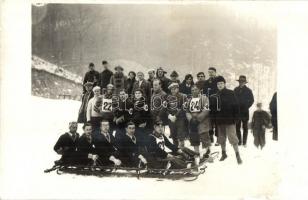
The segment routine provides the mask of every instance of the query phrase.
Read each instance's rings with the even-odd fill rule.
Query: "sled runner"
[[[177,180],[192,181],[198,179],[199,174],[204,174],[207,167],[204,165],[208,162],[213,162],[214,159],[218,157],[219,152],[214,152],[209,155],[209,157],[201,160],[199,165],[190,167],[192,168],[178,169],[157,169],[149,168],[139,163],[138,167],[133,167],[111,166],[103,166],[98,163],[95,165],[54,165],[52,168],[44,170],[45,173],[50,173],[48,172],[56,171],[58,175],[65,174],[90,175],[101,177],[137,177],[139,180],[141,177],[146,178],[158,178],[158,182],[165,179]]]

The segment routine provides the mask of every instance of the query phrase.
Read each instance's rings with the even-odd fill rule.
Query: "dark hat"
[[[155,120],[154,125],[163,125],[163,121],[159,118]]]
[[[102,64],[108,64],[108,63],[105,59],[104,61],[103,59]]]
[[[240,75],[238,80],[236,81],[248,83],[246,79],[246,76],[242,75]]]
[[[156,70],[159,71],[157,70],[162,70],[164,74],[168,73],[164,70],[162,69],[164,68],[160,67]]]
[[[222,76],[217,76],[216,79],[217,84],[218,82],[222,82],[226,83],[225,78]]]
[[[87,82],[83,85],[86,86],[93,86],[95,84],[92,82]]]
[[[172,71],[170,75],[170,77],[178,77],[179,75],[176,71]]]
[[[89,63],[89,67],[92,66],[93,68],[94,64],[95,63],[90,62],[92,63]]]
[[[119,65],[114,68],[116,70],[119,68],[122,72],[124,70],[123,67],[122,67]]]
[[[216,72],[216,68],[212,67],[209,67],[208,70],[212,70]]]

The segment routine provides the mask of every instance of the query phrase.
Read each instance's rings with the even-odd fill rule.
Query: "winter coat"
[[[270,110],[272,117],[272,124],[277,131],[277,92],[275,92],[270,103]]]
[[[249,109],[252,105],[254,102],[254,97],[252,92],[245,84],[241,89],[239,86],[234,89],[234,92],[239,104],[239,115],[240,119],[244,120],[248,120],[249,118]]]
[[[101,89],[106,88],[107,86],[110,82],[110,80],[113,74],[113,72],[108,69],[106,69],[100,73],[100,85]]]
[[[142,91],[143,95],[146,99],[146,100],[148,104],[151,96],[151,87],[150,82],[149,82],[146,80],[142,80],[141,85],[139,81],[137,81],[134,83],[133,90],[133,95],[134,93],[137,89],[140,89]]]
[[[114,156],[116,158],[120,157],[119,156],[118,150],[116,146],[115,139],[113,135],[109,133],[110,141],[108,141],[106,137],[101,133],[96,133],[93,137],[93,142],[96,148],[96,152],[99,157],[99,158],[103,163],[107,163],[111,161],[109,161],[110,156]]]
[[[251,125],[252,130],[255,132],[259,132],[263,130],[263,128],[262,126],[268,127],[270,123],[270,117],[268,113],[266,111],[262,110],[256,110],[253,114]]]
[[[179,91],[184,94],[189,95],[191,95],[191,90],[192,84],[189,86],[187,86],[185,81],[183,81],[179,86]]]
[[[216,94],[218,90],[217,87],[217,82],[215,76],[214,78],[210,78],[205,81],[204,84],[204,88],[203,93],[207,95],[208,97],[212,95],[212,94]]]
[[[61,154],[62,155],[61,160],[66,164],[72,164],[76,162],[76,153],[77,148],[76,148],[79,137],[79,135],[80,134],[76,133],[75,140],[69,133],[65,133],[61,135],[54,146],[54,151]],[[63,150],[60,150],[61,149]]]
[[[145,110],[144,106],[147,106],[148,108],[148,103],[147,105],[146,101],[138,100],[134,99],[133,102],[133,109],[132,120],[135,124],[137,128],[139,125],[147,122],[149,118],[149,112]]]
[[[93,91],[89,91],[91,92],[87,92],[82,95],[82,103],[79,110],[78,118],[77,122],[79,123],[83,123],[87,122],[87,109],[88,103],[91,98],[93,98],[94,94]]]
[[[233,91],[225,88],[223,90],[219,91],[215,94],[210,96],[210,115],[212,119],[216,120],[217,125],[218,124],[235,124],[239,119],[239,106],[237,100]]]
[[[121,129],[125,128],[126,123],[132,119],[132,115],[129,112],[129,110],[133,108],[133,103],[130,98],[128,98],[124,101],[123,101],[119,99],[113,103],[117,105],[115,105],[113,106],[114,110],[113,109],[114,114],[114,118],[115,120],[121,118],[121,122],[117,123],[116,126]]]
[[[135,137],[135,143],[128,135],[124,134],[123,136],[119,137],[118,137],[116,142],[119,149],[120,160],[125,164],[123,165],[134,165],[138,164],[139,159],[138,156],[141,155],[142,155],[142,143],[140,137],[139,138],[136,134],[134,137]]]
[[[162,77],[157,77],[159,80],[160,78],[162,90],[168,94],[171,92],[169,90],[168,87],[170,84],[171,80],[167,78],[164,76]]]
[[[136,81],[135,77],[134,79],[129,78],[127,79],[126,90],[128,95],[132,95],[133,91],[133,89],[134,85]]]
[[[150,134],[147,139],[147,141],[146,145],[148,153],[155,158],[164,159],[167,157],[167,151],[166,147],[172,151],[174,153],[178,151],[178,148],[168,140],[168,138],[164,135],[163,134],[161,138],[156,137],[154,134]]]
[[[99,86],[100,80],[100,75],[98,71],[93,70],[91,71],[86,72],[86,73],[83,80],[83,85],[86,83],[88,82],[92,82],[94,83],[93,87],[97,86],[98,84]],[[86,91],[86,90],[84,86],[83,87],[83,93],[87,92]]]
[[[114,73],[111,77],[110,82],[114,87],[114,92],[115,94],[119,94],[119,91],[122,89],[126,89],[126,85],[127,77],[121,72],[119,73],[118,72]]]
[[[87,164],[92,162],[92,159],[89,159],[88,156],[90,154],[96,154],[96,150],[95,146],[93,142],[93,139],[91,135],[90,135],[89,139],[88,136],[85,134],[83,134],[79,139],[77,143],[77,147],[78,163],[83,164]]]

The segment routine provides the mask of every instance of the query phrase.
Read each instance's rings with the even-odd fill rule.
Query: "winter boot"
[[[242,160],[241,160],[239,152],[236,152],[236,156],[237,162],[238,164],[242,164]]]
[[[224,161],[227,157],[226,151],[222,151],[222,155],[219,161]]]

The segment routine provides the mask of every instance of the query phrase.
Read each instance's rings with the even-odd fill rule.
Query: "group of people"
[[[148,70],[148,79],[144,78],[144,73],[140,71],[136,73],[132,71],[128,72],[128,77],[124,74],[122,66],[115,66],[115,72],[110,71],[108,61],[102,61],[104,69],[101,73],[97,72],[93,63],[89,63],[89,71],[85,74],[82,101],[77,122],[70,122],[70,131],[59,138],[54,148],[57,153],[62,154],[62,158],[58,162],[73,162],[110,164],[132,166],[142,163],[154,167],[186,167],[193,161],[196,165],[204,158],[209,157],[211,144],[214,143],[214,134],[217,138],[215,145],[220,145],[222,151],[220,161],[227,159],[226,146],[227,137],[235,152],[237,163],[242,164],[238,146],[242,145],[246,147],[248,131],[249,109],[254,103],[253,93],[247,86],[246,76],[242,75],[238,78],[239,86],[232,90],[226,88],[226,81],[224,77],[216,75],[216,70],[213,66],[208,69],[209,77],[206,81],[204,72],[197,73],[197,81],[193,82],[193,75],[187,74],[181,83],[178,74],[175,70],[170,74],[170,78],[166,77],[167,72],[161,68]],[[258,103],[251,122],[254,138],[254,145],[263,148],[265,144],[265,130],[270,124],[270,115],[262,109],[262,104]],[[76,132],[78,123],[83,123],[84,134],[80,137]],[[194,150],[184,147],[187,138]],[[169,139],[165,134],[166,125],[170,130]]]

